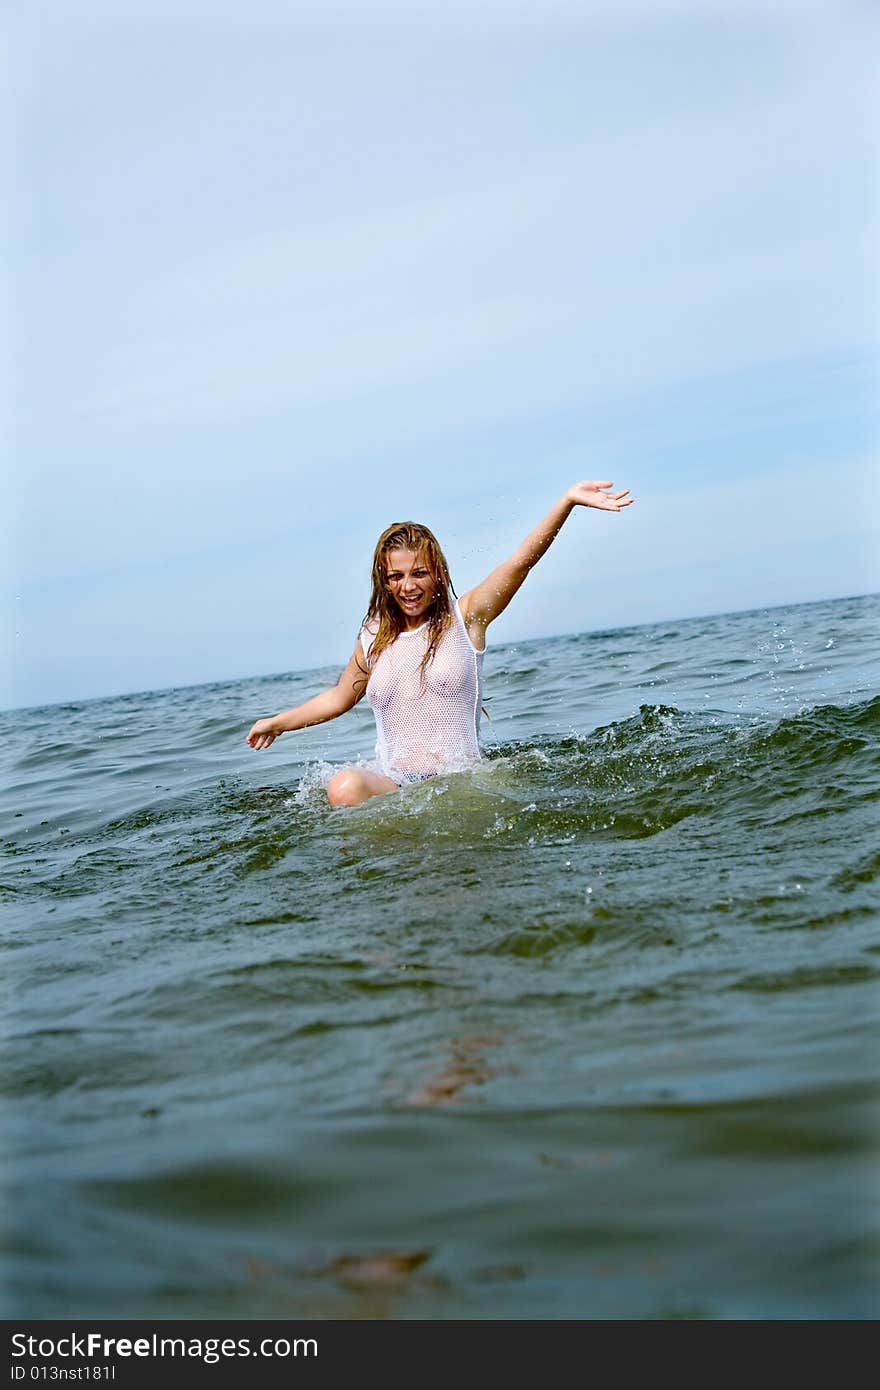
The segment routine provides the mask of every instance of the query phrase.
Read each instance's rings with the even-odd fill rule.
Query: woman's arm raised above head
[[[323,691],[300,706],[257,721],[246,736],[247,743],[256,751],[269,747],[280,734],[332,720],[353,707],[365,693],[368,675],[359,640],[347,665],[335,686]]]
[[[508,605],[530,571],[551,545],[575,506],[584,506],[617,513],[634,502],[628,491],[610,492],[613,485],[610,481],[582,481],[572,486],[510,556],[498,566],[480,583],[461,598],[461,609],[475,645],[483,645],[475,639]]]

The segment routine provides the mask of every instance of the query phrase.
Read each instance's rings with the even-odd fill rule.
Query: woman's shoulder
[[[371,653],[371,649],[379,628],[379,620],[375,617],[371,618],[367,617],[362,624],[358,636],[358,641],[364,656],[369,663]]]
[[[452,600],[460,617],[463,628],[471,645],[477,653],[481,654],[485,651],[486,641],[486,627],[472,613],[469,601],[471,597],[471,591],[456,599]]]

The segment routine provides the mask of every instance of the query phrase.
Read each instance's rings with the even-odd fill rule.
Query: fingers
[[[629,488],[615,493],[610,493],[603,491],[601,497],[591,499],[598,505],[608,505],[613,502],[623,506],[629,505],[634,500],[630,495]],[[602,481],[583,481],[575,485],[576,489],[581,489],[593,492],[610,489],[613,485],[610,480]]]
[[[617,512],[630,505],[635,500],[626,493],[611,495],[601,493],[588,500],[583,501],[583,505],[597,509]]]
[[[591,505],[598,509],[611,511],[616,513],[632,504],[635,499],[628,495],[628,491],[623,493],[611,495],[602,494],[593,501]]]
[[[614,485],[610,480],[601,480],[589,481],[585,480],[575,485],[569,494],[572,500],[581,505],[616,511],[631,504],[633,500],[628,489],[616,492],[607,491]]]
[[[270,732],[262,731],[255,725],[246,737],[246,741],[251,748],[258,751],[271,745],[275,740],[276,735]]]

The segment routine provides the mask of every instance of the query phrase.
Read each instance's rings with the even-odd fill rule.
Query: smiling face
[[[405,628],[413,629],[423,624],[436,594],[436,580],[424,553],[405,549],[394,549],[387,552],[385,558],[385,569],[386,583],[394,601],[403,616]]]

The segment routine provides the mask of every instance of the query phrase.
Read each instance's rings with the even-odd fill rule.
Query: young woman
[[[433,534],[426,527],[412,522],[394,523],[380,537],[374,553],[370,604],[355,649],[337,684],[298,707],[257,721],[247,735],[247,742],[256,751],[270,746],[280,734],[328,721],[350,709],[366,694],[377,721],[376,765],[345,768],[331,778],[326,791],[332,805],[352,805],[445,772],[464,769],[481,760],[478,738],[482,693],[482,665],[488,625],[503,612],[535,564],[547,550],[576,505],[617,512],[633,503],[629,491],[611,492],[612,482],[581,482],[571,487],[509,558],[460,599],[455,599],[445,558]]]

